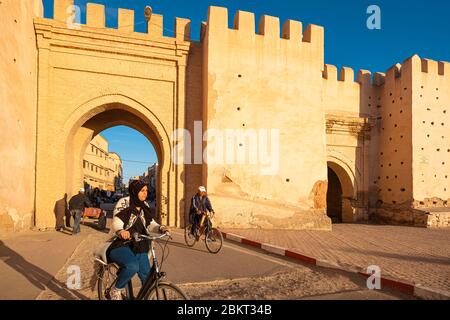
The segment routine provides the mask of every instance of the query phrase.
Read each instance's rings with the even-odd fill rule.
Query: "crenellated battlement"
[[[421,58],[416,54],[404,60],[402,64],[398,63],[389,68],[386,72],[386,74],[382,73],[376,73],[372,84],[375,86],[380,86],[385,84],[386,82],[390,83],[401,77],[405,74],[411,75],[412,74],[418,74],[423,73],[431,75],[435,75],[447,77],[450,77],[450,63],[445,61],[437,61],[429,59]]]
[[[233,28],[228,28],[228,9],[223,7],[210,6],[208,14],[208,26],[211,30],[221,32],[225,30],[234,30],[239,33],[251,36],[264,36],[265,39],[278,40],[283,39],[298,43],[304,42],[323,46],[324,34],[324,28],[310,23],[303,32],[301,22],[292,20],[286,20],[280,29],[280,18],[267,15],[260,16],[257,30],[255,30],[255,17],[254,13],[239,10],[235,13],[233,23]]]
[[[82,27],[110,30],[112,28],[106,28],[106,13],[104,5],[95,3],[87,3],[86,8],[86,24],[81,26]],[[131,34],[135,33],[134,29],[135,23],[135,12],[132,10],[120,8],[118,10],[118,26],[117,31],[124,34]],[[147,34],[150,39],[159,39],[168,38],[163,36],[164,25],[163,20],[163,16],[158,14],[153,13],[148,21],[144,21],[147,23]],[[70,9],[74,4],[74,0],[54,0],[54,15],[53,20],[66,23],[71,16]],[[174,39],[182,41],[190,41],[190,20],[176,17],[175,21]]]
[[[449,76],[450,74],[450,63],[445,61],[437,61],[429,59],[422,58],[421,61],[421,70],[423,73],[436,74],[443,76]]]
[[[339,75],[337,72],[337,67],[333,65],[327,64],[324,65],[324,70],[322,74],[324,79],[337,81],[345,83],[353,83],[358,82],[360,81],[355,81],[355,74],[353,69],[349,67],[342,67],[339,72]]]

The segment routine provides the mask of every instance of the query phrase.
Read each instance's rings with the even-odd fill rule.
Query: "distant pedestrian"
[[[66,217],[66,226],[67,224],[67,214],[68,210],[67,197],[67,192],[62,199],[58,200],[55,204],[54,213],[55,211],[56,221],[56,231],[60,231],[64,229],[64,217]],[[70,226],[70,220],[69,221],[69,228]],[[70,214],[69,217],[70,218]]]
[[[85,208],[86,207],[92,207],[92,206],[89,200],[85,194],[85,192],[84,188],[81,188],[78,194],[72,197],[69,202],[69,208],[71,213],[74,218],[74,224],[73,228],[72,235],[74,235],[80,232],[80,221]]]

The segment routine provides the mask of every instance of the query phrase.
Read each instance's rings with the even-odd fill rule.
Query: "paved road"
[[[13,299],[24,299],[26,300],[35,299],[38,295],[50,282],[53,277],[66,262],[76,248],[93,230],[84,226],[84,232],[76,236],[71,236],[70,233],[65,234],[53,231],[43,232],[33,232],[29,231],[18,234],[12,234],[0,237],[0,300]],[[54,282],[52,287],[65,285]]]
[[[168,244],[169,254],[162,267],[167,273],[169,280],[178,284],[194,299],[348,299],[409,299],[410,297],[389,291],[378,292],[370,291],[365,287],[365,280],[355,275],[350,275],[344,272],[307,266],[288,259],[269,254],[237,244],[226,242],[221,252],[215,256],[207,251],[203,242],[199,243],[192,249],[185,246],[181,230],[173,230],[174,240]],[[69,260],[56,276],[56,282],[65,283],[67,276],[66,270],[69,265],[79,265],[82,272],[82,289],[75,292],[53,287],[42,292],[38,299],[96,299],[94,270],[91,256],[93,248],[104,240],[108,236],[100,233],[93,233],[83,241]],[[162,258],[160,249],[156,253]]]

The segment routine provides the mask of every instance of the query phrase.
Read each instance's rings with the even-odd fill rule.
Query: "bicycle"
[[[124,300],[188,300],[187,295],[178,287],[173,283],[161,281],[166,276],[166,272],[161,272],[154,247],[154,241],[167,237],[169,237],[162,248],[162,256],[161,267],[165,259],[164,255],[169,239],[171,239],[170,234],[166,233],[158,236],[148,236],[135,233],[132,240],[125,242],[126,243],[133,241],[150,241],[150,250],[153,262],[150,273],[136,296],[134,296],[132,281],[130,280],[123,296]],[[95,261],[101,264],[98,273],[97,288],[99,300],[110,300],[110,291],[117,281],[118,275],[120,268],[117,264],[106,260],[106,251],[101,254],[96,254]]]
[[[192,223],[185,227],[184,237],[186,245],[189,247],[193,247],[197,241],[199,241],[201,236],[204,235],[204,239],[207,250],[211,253],[216,254],[221,250],[223,243],[223,237],[221,232],[216,228],[212,227],[211,219],[215,215],[208,213],[203,212],[201,220],[199,225],[197,228],[197,235],[193,235],[191,232],[192,228]]]

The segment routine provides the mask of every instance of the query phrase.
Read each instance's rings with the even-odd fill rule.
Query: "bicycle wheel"
[[[189,224],[189,225],[185,227],[184,237],[186,245],[189,247],[193,247],[194,246],[196,242],[196,238],[195,237],[191,232],[192,224]]]
[[[155,288],[151,291],[147,298],[147,300],[188,300],[188,298],[186,294],[178,287],[174,284],[165,282],[160,282],[157,289]]]
[[[115,264],[110,264],[106,266],[102,266],[101,270],[100,270],[97,284],[98,296],[98,300],[109,300],[110,296],[109,294],[110,290],[115,284],[117,280],[117,275],[120,268]]]
[[[210,252],[214,254],[218,253],[221,249],[223,244],[223,237],[221,232],[217,229],[216,228],[212,228],[210,232],[208,232],[205,236],[205,243],[208,250]]]

